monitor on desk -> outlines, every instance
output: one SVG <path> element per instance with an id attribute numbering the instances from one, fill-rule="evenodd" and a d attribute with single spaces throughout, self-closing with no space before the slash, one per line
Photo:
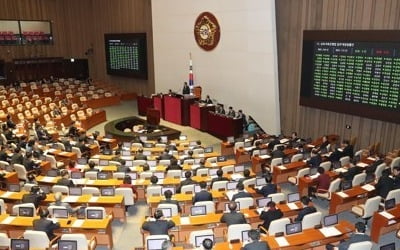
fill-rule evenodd
<path id="1" fill-rule="evenodd" d="M 147 160 L 147 164 L 148 164 L 150 168 L 158 166 L 157 165 L 157 161 L 153 160 L 149 160 L 148 162 Z"/>
<path id="2" fill-rule="evenodd" d="M 342 190 L 344 191 L 352 188 L 352 181 L 350 180 L 346 180 L 348 181 L 343 181 L 342 184 Z"/>
<path id="3" fill-rule="evenodd" d="M 16 184 L 11 183 L 7 184 L 7 190 L 11 192 L 20 192 L 21 189 L 20 184 Z"/>
<path id="4" fill-rule="evenodd" d="M 244 172 L 244 165 L 236 165 L 238 166 L 234 166 L 234 171 L 235 173 L 239 173 Z"/>
<path id="5" fill-rule="evenodd" d="M 103 210 L 97 209 L 91 209 L 87 208 L 86 211 L 86 218 L 89 219 L 103 219 Z"/>
<path id="6" fill-rule="evenodd" d="M 205 239 L 209 239 L 213 241 L 211 242 L 215 242 L 214 239 L 214 235 L 210 234 L 212 235 L 203 235 L 195 236 L 195 247 L 201 247 L 203 242 Z"/>
<path id="7" fill-rule="evenodd" d="M 158 239 L 147 239 L 147 250 L 162 250 L 162 243 L 167 240 L 164 238 L 160 238 Z"/>
<path id="8" fill-rule="evenodd" d="M 170 218 L 172 217 L 172 208 L 157 208 L 157 210 L 161 210 L 163 215 L 163 217 Z"/>
<path id="9" fill-rule="evenodd" d="M 75 240 L 59 240 L 57 244 L 58 244 L 58 250 L 75 250 L 79 249 L 77 247 L 77 241 Z"/>
<path id="10" fill-rule="evenodd" d="M 121 156 L 131 156 L 131 151 L 127 150 L 123 150 L 122 152 L 121 150 Z"/>
<path id="11" fill-rule="evenodd" d="M 338 216 L 337 214 L 333 214 L 331 215 L 325 216 L 323 220 L 324 224 L 325 227 L 332 226 L 338 224 Z"/>
<path id="12" fill-rule="evenodd" d="M 207 147 L 204 149 L 204 153 L 212 153 L 213 151 L 213 147 Z"/>
<path id="13" fill-rule="evenodd" d="M 228 137 L 227 138 L 227 142 L 232 144 L 236 141 L 235 140 L 234 136 L 230 136 Z"/>
<path id="14" fill-rule="evenodd" d="M 83 175 L 85 175 L 81 172 L 71 172 L 71 179 L 79 179 L 83 178 Z"/>
<path id="15" fill-rule="evenodd" d="M 81 196 L 82 194 L 82 188 L 80 187 L 70 187 L 69 190 L 69 195 L 72 196 Z"/>
<path id="16" fill-rule="evenodd" d="M 262 177 L 257 177 L 255 181 L 255 186 L 263 186 L 267 184 L 266 181 L 266 179 Z"/>
<path id="17" fill-rule="evenodd" d="M 103 187 L 100 189 L 101 195 L 102 196 L 115 196 L 115 191 L 114 187 Z"/>
<path id="18" fill-rule="evenodd" d="M 34 215 L 34 208 L 32 207 L 19 207 L 18 216 L 27 217 L 33 217 Z"/>
<path id="19" fill-rule="evenodd" d="M 151 156 L 151 151 L 145 150 L 144 152 L 143 150 L 143 155 L 146 156 Z"/>
<path id="20" fill-rule="evenodd" d="M 50 186 L 44 185 L 39 185 L 40 189 L 43 193 L 47 194 L 51 193 L 51 191 Z"/>
<path id="21" fill-rule="evenodd" d="M 53 208 L 53 216 L 51 217 L 56 218 L 68 218 L 68 210 L 65 208 Z"/>
<path id="22" fill-rule="evenodd" d="M 11 239 L 11 241 L 10 246 L 12 250 L 29 250 L 30 248 L 29 244 L 29 240 L 27 239 Z"/>
<path id="23" fill-rule="evenodd" d="M 395 198 L 390 199 L 386 200 L 385 200 L 384 204 L 385 206 L 385 210 L 388 210 L 394 208 L 396 206 L 396 202 Z"/>
<path id="24" fill-rule="evenodd" d="M 225 212 L 230 212 L 229 206 L 229 202 L 225 203 Z M 238 202 L 236 202 L 237 208 L 236 206 L 236 211 L 240 211 L 240 203 Z"/>
<path id="25" fill-rule="evenodd" d="M 154 144 L 152 143 L 145 142 L 147 143 L 144 143 L 143 147 L 146 148 L 153 148 L 154 146 Z"/>
<path id="26" fill-rule="evenodd" d="M 99 166 L 108 166 L 109 164 L 109 160 L 101 159 L 99 161 Z"/>
<path id="27" fill-rule="evenodd" d="M 250 230 L 245 230 L 241 231 L 241 242 L 248 242 L 249 240 L 250 239 L 248 234 Z"/>
<path id="28" fill-rule="evenodd" d="M 380 247 L 380 250 L 396 250 L 396 247 L 395 242 L 392 242 L 392 243 L 384 245 Z"/>
<path id="29" fill-rule="evenodd" d="M 57 177 L 58 175 L 58 171 L 54 169 L 51 169 L 47 171 L 46 176 L 53 177 Z"/>
<path id="30" fill-rule="evenodd" d="M 156 175 L 158 179 L 164 179 L 165 177 L 165 172 L 154 172 L 153 174 L 155 177 Z"/>
<path id="31" fill-rule="evenodd" d="M 373 174 L 367 174 L 365 181 L 366 185 L 367 184 L 371 183 L 375 181 L 375 175 Z"/>
<path id="32" fill-rule="evenodd" d="M 217 158 L 217 162 L 223 162 L 227 160 L 226 157 L 227 156 L 218 156 Z"/>
<path id="33" fill-rule="evenodd" d="M 231 181 L 227 183 L 227 190 L 236 190 L 236 189 L 238 182 L 236 181 Z"/>
<path id="34" fill-rule="evenodd" d="M 88 162 L 87 158 L 81 157 L 83 158 L 78 158 L 77 160 L 77 164 L 80 165 L 84 165 L 88 164 Z"/>
<path id="35" fill-rule="evenodd" d="M 272 199 L 273 198 L 267 197 L 263 197 L 265 198 L 261 198 L 256 200 L 257 206 L 257 207 L 262 208 L 267 206 L 270 201 L 271 203 Z"/>
<path id="36" fill-rule="evenodd" d="M 160 142 L 163 143 L 168 143 L 168 137 L 166 136 L 161 136 L 160 138 Z"/>
<path id="37" fill-rule="evenodd" d="M 125 148 L 129 148 L 130 149 L 132 145 L 132 143 L 130 142 L 123 142 L 122 146 Z"/>
<path id="38" fill-rule="evenodd" d="M 302 222 L 296 222 L 298 223 L 287 224 L 285 225 L 286 229 L 286 235 L 289 235 L 302 232 Z"/>
<path id="39" fill-rule="evenodd" d="M 173 194 L 177 193 L 176 192 L 176 188 L 174 187 L 162 187 L 161 190 L 162 195 L 163 193 L 164 195 L 165 191 L 170 190 L 172 193 Z"/>
<path id="40" fill-rule="evenodd" d="M 130 176 L 131 180 L 136 180 L 137 178 L 137 173 L 135 172 L 128 172 L 130 173 L 126 173 L 126 175 Z"/>
<path id="41" fill-rule="evenodd" d="M 111 173 L 112 172 L 98 172 L 97 175 L 97 179 L 100 180 L 107 180 L 112 178 Z"/>
<path id="42" fill-rule="evenodd" d="M 288 203 L 290 203 L 300 201 L 300 194 L 298 193 L 291 193 L 287 195 L 287 199 Z"/>
<path id="43" fill-rule="evenodd" d="M 191 209 L 191 216 L 206 215 L 206 206 L 192 206 Z"/>

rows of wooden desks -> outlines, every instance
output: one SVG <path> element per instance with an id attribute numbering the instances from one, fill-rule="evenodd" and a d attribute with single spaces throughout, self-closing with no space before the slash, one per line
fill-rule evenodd
<path id="1" fill-rule="evenodd" d="M 370 234 L 372 241 L 378 243 L 381 235 L 397 230 L 400 228 L 400 204 L 397 205 L 397 206 L 392 209 L 380 212 L 375 212 L 372 218 L 371 230 L 371 234 Z"/>

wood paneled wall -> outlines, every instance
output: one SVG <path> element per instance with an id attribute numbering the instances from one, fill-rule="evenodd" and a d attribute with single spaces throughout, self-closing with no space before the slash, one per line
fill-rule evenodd
<path id="1" fill-rule="evenodd" d="M 287 135 L 292 131 L 298 131 L 300 135 L 314 138 L 326 133 L 336 133 L 345 138 L 358 137 L 356 148 L 364 148 L 375 142 L 381 142 L 381 152 L 386 152 L 400 147 L 400 125 L 381 121 L 306 107 L 299 106 L 299 97 L 301 73 L 302 43 L 303 30 L 335 30 L 396 29 L 400 29 L 400 1 L 394 0 L 276 0 L 279 73 L 280 91 L 280 103 L 282 132 Z M 350 124 L 352 128 L 346 129 L 345 124 Z"/>
<path id="2" fill-rule="evenodd" d="M 134 91 L 140 94 L 149 94 L 154 92 L 154 73 L 151 15 L 151 1 L 145 0 L 29 0 L 1 0 L 0 5 L 0 19 L 52 20 L 54 45 L 26 46 L 0 46 L 0 59 L 10 61 L 14 58 L 41 57 L 61 57 L 88 58 L 91 77 L 113 83 L 129 91 Z M 110 76 L 106 74 L 104 40 L 104 33 L 123 33 L 127 32 L 146 32 L 148 44 L 148 68 L 149 76 L 148 80 L 141 80 L 130 78 Z M 93 49 L 93 54 L 86 56 L 85 52 L 89 49 Z"/>

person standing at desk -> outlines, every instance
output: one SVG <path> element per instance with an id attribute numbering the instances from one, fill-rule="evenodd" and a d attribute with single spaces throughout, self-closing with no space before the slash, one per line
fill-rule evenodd
<path id="1" fill-rule="evenodd" d="M 49 239 L 50 240 L 51 240 L 57 236 L 54 234 L 54 230 L 60 228 L 60 223 L 55 223 L 51 220 L 47 219 L 49 213 L 47 209 L 42 209 L 40 213 L 40 219 L 35 219 L 33 222 L 33 229 L 37 231 L 42 231 L 46 233 Z"/>
<path id="2" fill-rule="evenodd" d="M 265 241 L 260 241 L 260 232 L 254 229 L 250 229 L 252 230 L 248 231 L 248 235 L 251 241 L 251 242 L 242 247 L 241 250 L 269 250 L 270 248 L 267 242 Z"/>
<path id="3" fill-rule="evenodd" d="M 232 201 L 230 201 L 228 207 L 230 212 L 228 213 L 224 213 L 220 220 L 221 223 L 226 223 L 229 228 L 230 225 L 237 224 L 246 224 L 247 222 L 245 217 L 241 212 L 237 212 L 236 209 L 237 209 L 237 205 L 236 202 Z"/>
<path id="4" fill-rule="evenodd" d="M 142 228 L 143 230 L 147 231 L 152 235 L 168 235 L 168 230 L 174 227 L 175 223 L 171 220 L 165 220 L 163 214 L 162 210 L 156 210 L 154 214 L 154 218 L 149 218 L 143 223 Z"/>
<path id="5" fill-rule="evenodd" d="M 190 88 L 187 83 L 188 82 L 184 82 L 184 84 L 182 92 L 183 95 L 187 95 L 190 94 Z"/>

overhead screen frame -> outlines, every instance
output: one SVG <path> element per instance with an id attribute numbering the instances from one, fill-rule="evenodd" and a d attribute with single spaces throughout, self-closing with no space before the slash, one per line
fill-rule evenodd
<path id="1" fill-rule="evenodd" d="M 323 98 L 312 95 L 313 87 L 313 76 L 314 42 L 317 41 L 366 42 L 393 42 L 398 43 L 400 48 L 400 31 L 394 30 L 324 30 L 303 30 L 303 37 L 302 64 L 301 72 L 300 105 L 320 109 L 358 116 L 400 124 L 400 117 L 398 114 L 398 110 L 376 107 L 366 104 L 361 104 L 339 100 Z"/>

